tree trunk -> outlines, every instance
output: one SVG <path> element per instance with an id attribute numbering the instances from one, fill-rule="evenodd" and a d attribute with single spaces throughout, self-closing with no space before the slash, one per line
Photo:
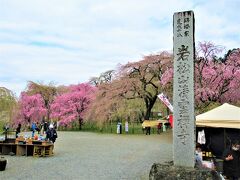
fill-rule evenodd
<path id="1" fill-rule="evenodd" d="M 149 120 L 151 112 L 151 109 L 153 108 L 147 107 L 146 113 L 144 117 L 144 120 Z"/>
<path id="2" fill-rule="evenodd" d="M 79 119 L 79 130 L 82 130 L 82 120 L 84 119 L 80 118 Z"/>
<path id="3" fill-rule="evenodd" d="M 47 122 L 50 122 L 50 107 L 47 107 L 47 116 L 46 119 L 47 117 Z"/>
<path id="4" fill-rule="evenodd" d="M 151 99 L 146 99 L 145 101 L 146 109 L 146 113 L 144 117 L 144 120 L 149 120 L 151 114 L 151 110 L 153 107 L 157 98 L 157 96 L 156 96 Z"/>

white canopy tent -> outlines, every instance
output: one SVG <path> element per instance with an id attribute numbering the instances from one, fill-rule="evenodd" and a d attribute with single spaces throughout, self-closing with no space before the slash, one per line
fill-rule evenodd
<path id="1" fill-rule="evenodd" d="M 204 127 L 225 128 L 229 128 L 240 129 L 240 108 L 236 106 L 228 104 L 229 103 L 224 103 L 224 104 L 207 112 L 204 113 L 197 116 L 196 117 L 196 126 L 199 127 Z"/>

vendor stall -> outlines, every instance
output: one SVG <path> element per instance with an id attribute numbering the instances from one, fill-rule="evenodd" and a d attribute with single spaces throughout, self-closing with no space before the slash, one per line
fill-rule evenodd
<path id="1" fill-rule="evenodd" d="M 29 137 L 27 138 L 23 138 L 25 137 L 21 136 L 17 138 L 12 138 L 2 139 L 0 142 L 0 154 L 6 155 L 13 154 L 17 155 L 18 156 L 31 156 L 38 157 L 49 156 L 53 155 L 53 144 L 52 142 L 41 139 L 37 139 L 35 140 Z"/>
<path id="2" fill-rule="evenodd" d="M 196 117 L 196 135 L 198 136 L 200 131 L 204 130 L 206 143 L 203 145 L 209 149 L 210 149 L 215 156 L 220 158 L 225 148 L 229 146 L 231 143 L 231 141 L 236 139 L 240 140 L 240 108 L 226 103 L 225 104 L 197 116 Z"/>

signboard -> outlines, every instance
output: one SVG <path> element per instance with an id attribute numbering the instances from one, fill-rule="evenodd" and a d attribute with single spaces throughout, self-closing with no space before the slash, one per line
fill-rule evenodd
<path id="1" fill-rule="evenodd" d="M 158 98 L 169 108 L 172 113 L 173 111 L 173 106 L 172 105 L 167 98 L 163 93 L 162 93 L 158 95 Z"/>

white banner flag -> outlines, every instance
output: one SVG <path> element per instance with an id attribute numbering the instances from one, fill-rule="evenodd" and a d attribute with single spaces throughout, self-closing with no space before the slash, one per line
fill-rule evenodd
<path id="1" fill-rule="evenodd" d="M 169 108 L 172 113 L 173 111 L 173 107 L 167 98 L 163 93 L 162 93 L 158 95 L 158 98 Z"/>

